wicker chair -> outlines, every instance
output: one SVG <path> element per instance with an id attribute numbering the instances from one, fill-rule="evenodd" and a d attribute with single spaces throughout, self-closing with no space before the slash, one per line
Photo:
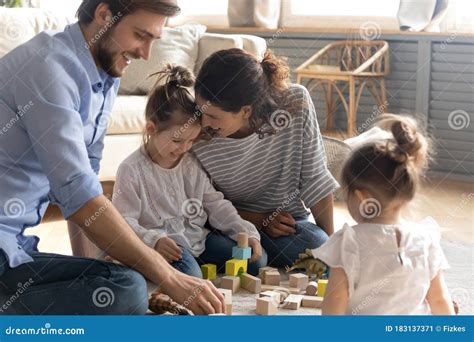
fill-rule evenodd
<path id="1" fill-rule="evenodd" d="M 318 87 L 322 88 L 326 102 L 327 119 L 326 124 L 326 130 L 330 131 L 333 129 L 334 113 L 337 108 L 338 102 L 342 103 L 347 114 L 347 133 L 350 137 L 356 134 L 356 116 L 360 98 L 364 87 L 369 90 L 379 108 L 378 112 L 384 112 L 387 106 L 385 84 L 385 78 L 389 73 L 389 44 L 384 41 L 352 41 L 348 40 L 329 44 L 296 69 L 297 83 L 302 84 L 303 79 L 309 79 L 306 86 L 310 92 Z M 349 98 L 347 102 L 345 93 L 348 88 Z M 334 90 L 337 96 L 334 96 Z"/>
<path id="2" fill-rule="evenodd" d="M 323 144 L 325 149 L 327 166 L 329 170 L 336 180 L 341 184 L 341 174 L 345 163 L 349 157 L 351 150 L 350 146 L 340 140 L 325 136 L 323 136 Z M 344 191 L 341 186 L 334 194 L 335 201 L 344 201 L 345 197 Z"/>

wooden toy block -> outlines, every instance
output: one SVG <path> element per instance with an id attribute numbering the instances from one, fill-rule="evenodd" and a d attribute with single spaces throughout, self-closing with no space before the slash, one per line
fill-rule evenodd
<path id="1" fill-rule="evenodd" d="M 239 259 L 243 260 L 250 259 L 252 251 L 250 247 L 242 247 L 234 246 L 232 249 L 232 258 L 235 259 Z"/>
<path id="2" fill-rule="evenodd" d="M 298 295 L 290 294 L 286 299 L 284 302 L 284 306 L 283 307 L 284 309 L 297 310 L 299 309 L 302 301 L 303 297 L 302 295 Z"/>
<path id="3" fill-rule="evenodd" d="M 318 285 L 318 296 L 323 297 L 324 297 L 326 290 L 328 282 L 328 280 L 326 279 L 319 279 L 317 283 Z"/>
<path id="4" fill-rule="evenodd" d="M 222 277 L 220 285 L 221 288 L 228 289 L 232 291 L 232 293 L 236 293 L 238 290 L 240 286 L 240 277 L 232 276 L 226 276 Z"/>
<path id="5" fill-rule="evenodd" d="M 237 236 L 237 246 L 243 248 L 248 247 L 248 238 L 249 240 L 248 234 L 244 233 L 239 233 Z"/>
<path id="6" fill-rule="evenodd" d="M 227 289 L 218 288 L 217 290 L 223 294 L 225 301 L 225 311 L 226 315 L 232 315 L 232 291 Z"/>
<path id="7" fill-rule="evenodd" d="M 323 300 L 323 297 L 313 296 L 303 296 L 302 303 L 301 302 L 302 307 L 317 308 L 321 308 Z"/>
<path id="8" fill-rule="evenodd" d="M 270 291 L 265 291 L 260 293 L 259 296 L 262 297 L 268 297 L 272 299 L 276 303 L 280 303 L 281 301 L 281 293 L 274 291 L 268 290 Z"/>
<path id="9" fill-rule="evenodd" d="M 225 267 L 225 274 L 228 276 L 237 276 L 243 273 L 247 272 L 248 260 L 231 259 L 226 262 Z"/>
<path id="10" fill-rule="evenodd" d="M 302 292 L 302 290 L 298 288 L 293 288 L 292 287 L 288 288 L 288 289 L 291 295 L 292 294 L 301 294 Z"/>
<path id="11" fill-rule="evenodd" d="M 267 267 L 263 267 L 259 269 L 259 272 L 258 277 L 264 281 L 264 276 L 267 271 L 277 271 L 277 269 L 276 268 L 265 266 Z"/>
<path id="12" fill-rule="evenodd" d="M 259 315 L 275 315 L 277 312 L 277 306 L 275 302 L 269 297 L 262 297 L 257 299 L 256 304 L 256 314 Z"/>
<path id="13" fill-rule="evenodd" d="M 300 273 L 296 273 L 298 274 L 291 274 L 289 277 L 289 286 L 292 287 L 303 289 L 305 289 L 308 284 L 309 280 L 308 276 L 304 274 Z"/>
<path id="14" fill-rule="evenodd" d="M 281 281 L 280 274 L 278 271 L 266 271 L 264 274 L 264 284 L 271 285 L 280 285 L 280 279 Z"/>
<path id="15" fill-rule="evenodd" d="M 317 296 L 318 286 L 317 282 L 313 281 L 310 281 L 306 288 L 306 295 L 311 296 Z"/>
<path id="16" fill-rule="evenodd" d="M 246 273 L 242 273 L 240 277 L 240 286 L 250 292 L 255 293 L 260 293 L 261 291 L 261 279 L 258 278 Z"/>
<path id="17" fill-rule="evenodd" d="M 204 264 L 201 266 L 201 270 L 203 275 L 203 279 L 213 280 L 216 279 L 217 272 L 217 268 L 215 264 Z"/>

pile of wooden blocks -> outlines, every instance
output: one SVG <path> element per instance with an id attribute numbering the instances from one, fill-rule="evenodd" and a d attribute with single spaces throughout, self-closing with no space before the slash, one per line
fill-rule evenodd
<path id="1" fill-rule="evenodd" d="M 248 261 L 251 256 L 251 249 L 248 245 L 248 235 L 241 232 L 238 236 L 237 246 L 233 247 L 232 254 L 232 258 L 226 262 L 225 269 L 225 275 L 221 278 L 219 291 L 224 295 L 227 315 L 232 315 L 232 294 L 234 294 L 241 288 L 255 294 L 259 294 L 259 298 L 256 299 L 256 315 L 274 315 L 281 309 L 297 310 L 301 307 L 312 308 L 319 308 L 321 307 L 327 284 L 327 280 L 321 279 L 316 282 L 310 281 L 308 276 L 301 273 L 291 274 L 289 277 L 289 287 L 281 286 L 281 275 L 277 268 L 269 267 L 264 267 L 259 269 L 258 278 L 247 273 Z M 217 276 L 216 271 L 216 265 L 210 264 L 206 264 L 201 266 L 204 279 L 215 280 Z"/>
<path id="2" fill-rule="evenodd" d="M 309 276 L 299 273 L 289 275 L 289 287 L 285 288 L 280 285 L 281 279 L 279 271 L 271 267 L 264 267 L 259 270 L 259 277 L 263 280 L 262 290 L 265 291 L 260 294 L 260 298 L 257 299 L 256 308 L 257 315 L 275 315 L 278 309 L 297 310 L 301 307 L 316 308 L 321 307 L 327 283 L 327 280 L 321 280 L 309 282 Z M 285 298 L 280 298 L 286 291 L 288 294 Z"/>

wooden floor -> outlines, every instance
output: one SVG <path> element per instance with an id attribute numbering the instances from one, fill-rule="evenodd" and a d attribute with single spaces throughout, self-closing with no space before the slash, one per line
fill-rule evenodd
<path id="1" fill-rule="evenodd" d="M 405 213 L 405 218 L 413 220 L 420 220 L 428 216 L 435 218 L 442 228 L 442 235 L 444 240 L 457 241 L 474 245 L 474 183 L 453 181 L 438 179 L 429 179 L 415 199 L 409 206 Z M 52 223 L 43 224 L 36 228 L 29 229 L 26 233 L 39 236 L 41 240 L 39 246 L 40 251 L 67 254 L 71 254 L 71 250 L 65 222 L 56 222 Z M 335 225 L 336 229 L 340 228 L 344 223 L 354 223 L 348 212 L 344 203 L 340 202 L 335 202 Z"/>

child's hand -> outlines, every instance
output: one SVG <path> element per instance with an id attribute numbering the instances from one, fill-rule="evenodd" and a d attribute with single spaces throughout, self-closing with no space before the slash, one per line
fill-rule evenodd
<path id="1" fill-rule="evenodd" d="M 180 248 L 176 243 L 175 241 L 167 237 L 162 237 L 164 238 L 159 239 L 155 246 L 155 250 L 158 252 L 170 263 L 177 261 L 179 261 L 182 257 L 182 252 Z"/>
<path id="2" fill-rule="evenodd" d="M 252 255 L 250 261 L 250 262 L 254 262 L 258 260 L 262 255 L 262 247 L 260 243 L 257 239 L 253 238 L 249 238 L 248 242 L 250 247 L 252 248 Z"/>

